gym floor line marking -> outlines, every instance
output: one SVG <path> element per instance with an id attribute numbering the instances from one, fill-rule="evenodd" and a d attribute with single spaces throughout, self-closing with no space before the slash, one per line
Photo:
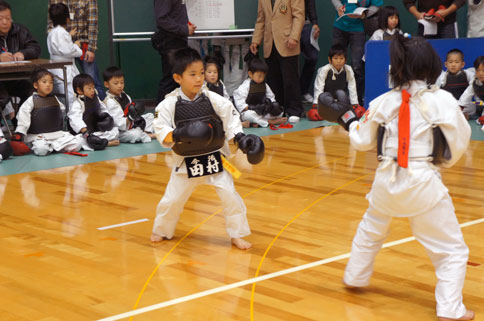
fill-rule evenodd
<path id="1" fill-rule="evenodd" d="M 113 225 L 112 225 L 101 227 L 96 228 L 99 230 L 104 230 L 118 227 L 123 226 L 139 223 L 149 221 L 149 219 L 145 218 L 143 219 L 141 219 L 133 221 L 121 223 Z"/>
<path id="2" fill-rule="evenodd" d="M 341 255 L 340 255 L 291 268 L 241 281 L 186 296 L 170 300 L 142 308 L 134 310 L 113 316 L 97 320 L 98 321 L 114 321 L 141 314 L 166 307 L 193 300 L 214 294 L 227 291 L 236 288 L 262 281 L 285 275 L 307 269 L 318 266 L 345 259 L 350 257 L 350 253 L 346 253 Z M 415 240 L 414 236 L 386 243 L 383 244 L 382 248 L 387 248 L 409 242 Z M 460 225 L 461 228 L 482 223 L 484 223 L 484 218 L 483 218 L 461 224 Z"/>
<path id="3" fill-rule="evenodd" d="M 188 232 L 166 253 L 157 266 L 153 270 L 148 278 L 139 294 L 134 306 L 132 310 L 136 310 L 143 294 L 147 287 L 149 283 L 154 276 L 157 271 L 167 258 L 182 242 L 184 240 L 206 222 L 218 214 L 223 210 L 219 208 L 219 210 L 212 214 L 193 228 Z M 273 185 L 279 182 L 284 180 L 315 168 L 321 166 L 319 163 L 314 165 L 297 171 L 283 177 L 275 180 L 249 192 L 241 197 L 244 199 L 257 192 L 263 189 Z M 330 162 L 335 162 L 349 157 L 344 156 L 335 159 Z M 325 162 L 329 164 L 329 161 Z M 130 321 L 133 319 L 131 317 Z"/>

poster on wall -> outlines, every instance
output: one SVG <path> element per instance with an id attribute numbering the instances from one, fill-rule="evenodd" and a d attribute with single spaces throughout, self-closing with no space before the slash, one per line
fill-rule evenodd
<path id="1" fill-rule="evenodd" d="M 234 8 L 234 0 L 185 0 L 188 14 L 189 21 L 197 26 L 197 30 L 220 29 L 232 29 L 235 23 Z"/>

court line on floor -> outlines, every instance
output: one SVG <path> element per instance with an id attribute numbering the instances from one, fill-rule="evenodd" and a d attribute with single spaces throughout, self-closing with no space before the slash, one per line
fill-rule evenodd
<path id="1" fill-rule="evenodd" d="M 164 256 L 159 263 L 152 272 L 143 286 L 142 290 L 139 294 L 134 306 L 132 310 L 136 310 L 143 294 L 152 278 L 167 258 L 179 245 L 184 240 L 195 231 L 205 223 L 218 214 L 223 210 L 219 208 L 219 210 L 209 216 L 193 228 L 180 239 Z M 253 190 L 242 197 L 244 199 L 257 192 L 263 189 L 273 185 L 279 182 L 307 171 L 315 168 L 321 166 L 319 163 L 314 165 L 297 171 L 293 173 L 283 177 L 275 180 L 258 188 Z M 344 156 L 335 159 L 331 161 L 328 161 L 325 163 L 336 162 L 343 159 L 349 158 L 348 156 Z M 131 317 L 130 321 L 133 319 Z"/>
<path id="2" fill-rule="evenodd" d="M 200 292 L 186 296 L 166 301 L 156 304 L 116 315 L 98 320 L 96 321 L 113 321 L 118 320 L 152 311 L 185 302 L 190 301 L 214 294 L 223 292 L 255 283 L 307 269 L 326 264 L 351 257 L 349 252 L 344 254 L 294 267 L 276 272 L 233 283 L 212 289 Z M 383 244 L 382 248 L 387 248 L 416 240 L 413 236 Z M 466 227 L 477 224 L 484 223 L 484 218 L 483 218 L 461 224 L 460 227 Z"/>
<path id="3" fill-rule="evenodd" d="M 149 219 L 145 218 L 144 219 L 140 219 L 138 220 L 121 223 L 118 224 L 101 227 L 96 228 L 99 230 L 104 230 L 118 227 L 123 226 L 139 223 L 149 221 Z"/>

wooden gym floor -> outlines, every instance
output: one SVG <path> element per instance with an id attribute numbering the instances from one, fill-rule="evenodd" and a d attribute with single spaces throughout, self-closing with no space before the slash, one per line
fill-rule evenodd
<path id="1" fill-rule="evenodd" d="M 231 160 L 244 174 L 235 183 L 248 208 L 248 219 L 253 233 L 245 239 L 253 243 L 253 249 L 244 252 L 232 247 L 225 232 L 220 203 L 213 188 L 205 186 L 197 188 L 186 205 L 173 240 L 154 245 L 149 242 L 156 206 L 164 191 L 169 175 L 170 153 L 158 153 L 0 177 L 0 320 L 152 320 L 337 320 L 366 321 L 435 320 L 434 269 L 422 246 L 412 239 L 407 219 L 394 219 L 386 247 L 378 255 L 371 285 L 363 291 L 348 291 L 342 285 L 341 280 L 355 230 L 367 206 L 365 195 L 369 192 L 377 164 L 375 152 L 356 152 L 350 147 L 346 132 L 337 125 L 264 137 L 267 155 L 261 165 L 251 166 L 239 150 Z M 476 320 L 484 320 L 484 172 L 484 141 L 472 140 L 465 156 L 453 168 L 441 171 L 451 194 L 470 254 L 464 293 L 464 303 L 476 312 Z M 134 224 L 115 226 L 126 221 Z"/>

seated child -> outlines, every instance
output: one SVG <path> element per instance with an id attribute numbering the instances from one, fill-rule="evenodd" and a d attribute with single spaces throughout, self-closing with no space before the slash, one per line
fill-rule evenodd
<path id="1" fill-rule="evenodd" d="M 257 57 L 253 57 L 248 62 L 248 74 L 249 78 L 244 81 L 234 92 L 234 98 L 235 106 L 240 113 L 242 121 L 249 121 L 257 126 L 266 127 L 270 124 L 281 124 L 287 122 L 287 117 L 282 117 L 283 113 L 282 107 L 278 104 L 272 91 L 265 81 L 265 77 L 269 68 L 266 63 Z"/>
<path id="2" fill-rule="evenodd" d="M 227 142 L 233 138 L 239 149 L 247 155 L 249 162 L 256 164 L 263 160 L 264 152 L 264 143 L 258 136 L 243 133 L 239 117 L 234 111 L 232 103 L 227 99 L 210 91 L 204 85 L 204 66 L 201 58 L 197 51 L 191 48 L 184 48 L 176 52 L 176 59 L 173 64 L 173 78 L 181 86 L 165 96 L 165 99 L 156 107 L 154 125 L 157 139 L 164 148 L 172 148 L 174 155 L 174 167 L 162 198 L 157 207 L 151 238 L 152 242 L 156 243 L 173 237 L 178 220 L 185 204 L 195 187 L 202 184 L 213 185 L 223 204 L 227 232 L 233 245 L 240 249 L 249 249 L 252 245 L 241 238 L 250 234 L 244 202 L 235 189 L 233 178 L 228 171 L 223 170 L 221 154 L 227 156 L 231 153 Z"/>
<path id="3" fill-rule="evenodd" d="M 17 114 L 17 126 L 14 134 L 12 135 L 11 142 L 14 154 L 19 156 L 30 152 L 30 148 L 37 156 L 44 156 L 54 152 L 76 152 L 80 150 L 84 141 L 81 135 L 74 136 L 64 130 L 64 113 L 65 107 L 52 93 L 54 85 L 53 75 L 45 69 L 40 69 L 32 75 L 32 81 L 35 92 L 21 106 Z"/>
<path id="4" fill-rule="evenodd" d="M 0 127 L 0 162 L 3 160 L 7 159 L 9 157 L 13 154 L 13 151 L 11 146 L 7 140 L 4 137 L 3 131 L 2 131 Z"/>
<path id="5" fill-rule="evenodd" d="M 63 3 L 58 3 L 50 5 L 49 9 L 49 15 L 53 23 L 54 28 L 49 33 L 47 37 L 47 45 L 50 55 L 51 60 L 71 61 L 72 65 L 66 66 L 66 73 L 68 88 L 69 107 L 74 102 L 75 96 L 72 87 L 72 80 L 79 72 L 75 63 L 75 58 L 82 56 L 82 51 L 80 47 L 80 42 L 73 43 L 72 36 L 75 29 L 71 33 L 67 32 L 67 26 L 70 21 L 69 8 Z M 62 80 L 64 76 L 62 69 L 53 69 L 49 71 L 54 75 L 54 92 L 56 93 L 65 94 L 64 82 Z"/>
<path id="6" fill-rule="evenodd" d="M 345 64 L 346 62 L 346 50 L 340 45 L 336 44 L 331 47 L 328 54 L 328 58 L 329 64 L 319 68 L 316 77 L 314 87 L 314 94 L 313 109 L 318 103 L 318 99 L 321 94 L 328 92 L 334 97 L 336 97 L 336 91 L 343 90 L 349 97 L 350 102 L 357 113 L 357 117 L 361 117 L 365 111 L 363 107 L 358 105 L 358 100 L 355 77 L 351 66 Z"/>
<path id="7" fill-rule="evenodd" d="M 479 56 L 474 62 L 475 74 L 475 78 L 473 82 L 469 85 L 462 95 L 459 100 L 459 104 L 467 118 L 478 118 L 478 123 L 484 126 L 484 116 L 482 108 L 484 103 L 484 56 Z"/>
<path id="8" fill-rule="evenodd" d="M 206 56 L 204 59 L 205 69 L 205 77 L 206 85 L 209 90 L 214 92 L 224 97 L 224 98 L 231 99 L 227 92 L 224 84 L 220 78 L 220 63 L 218 59 L 214 57 L 210 56 Z"/>
<path id="9" fill-rule="evenodd" d="M 400 23 L 398 10 L 392 6 L 385 6 L 380 9 L 378 14 L 379 16 L 379 25 L 380 29 L 376 30 L 370 38 L 369 40 L 391 40 L 394 34 L 397 33 L 403 34 L 400 28 Z"/>
<path id="10" fill-rule="evenodd" d="M 135 143 L 139 142 L 146 143 L 151 141 L 151 137 L 154 137 L 153 130 L 153 114 L 144 114 L 144 108 L 136 105 L 124 91 L 124 74 L 120 68 L 114 66 L 106 69 L 103 74 L 104 84 L 108 89 L 104 103 L 108 110 L 109 114 L 113 117 L 115 125 L 119 131 L 119 139 L 121 143 Z"/>
<path id="11" fill-rule="evenodd" d="M 447 54 L 445 64 L 447 71 L 443 71 L 437 80 L 436 85 L 445 90 L 449 92 L 453 95 L 455 99 L 459 100 L 461 96 L 467 88 L 472 81 L 474 77 L 474 70 L 470 69 L 462 70 L 465 65 L 464 54 L 461 50 L 455 48 L 450 50 Z"/>
<path id="12" fill-rule="evenodd" d="M 112 146 L 119 145 L 119 132 L 118 128 L 114 126 L 114 121 L 103 102 L 98 98 L 94 85 L 94 79 L 89 75 L 81 73 L 73 78 L 73 88 L 76 94 L 77 98 L 69 109 L 67 114 L 71 131 L 76 134 L 81 133 L 85 138 L 88 145 L 95 150 L 101 150 L 108 146 Z"/>

